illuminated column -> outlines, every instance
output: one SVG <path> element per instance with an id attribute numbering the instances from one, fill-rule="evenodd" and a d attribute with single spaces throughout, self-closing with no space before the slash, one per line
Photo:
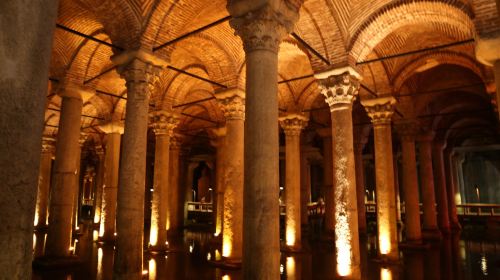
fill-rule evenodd
<path id="1" fill-rule="evenodd" d="M 406 241 L 410 243 L 422 243 L 422 238 L 420 220 L 419 194 L 417 172 L 415 148 L 415 137 L 417 126 L 415 122 L 410 120 L 398 124 L 397 129 L 400 136 L 402 155 L 402 164 L 403 188 L 405 207 L 405 217 Z"/>
<path id="2" fill-rule="evenodd" d="M 333 145 L 332 140 L 332 128 L 323 128 L 317 130 L 318 134 L 322 137 L 323 143 L 323 190 L 322 194 L 324 197 L 325 206 L 324 223 L 325 232 L 329 235 L 331 234 L 332 236 L 335 231 L 335 197 L 333 181 L 333 162 L 332 149 Z"/>
<path id="3" fill-rule="evenodd" d="M 460 196 L 459 203 L 464 204 L 462 203 L 466 203 L 465 186 L 463 174 L 463 166 L 465 159 L 465 158 L 464 154 L 457 154 L 457 159 L 456 163 L 457 175 L 458 185 L 460 190 L 459 191 Z"/>
<path id="4" fill-rule="evenodd" d="M 215 129 L 212 129 L 212 133 L 216 135 L 216 139 L 213 143 L 217 150 L 216 153 L 216 192 L 214 212 L 215 218 L 215 231 L 214 235 L 218 237 L 222 233 L 223 215 L 223 209 L 224 183 L 224 150 L 226 146 L 225 140 L 226 128 L 224 127 L 220 127 Z"/>
<path id="5" fill-rule="evenodd" d="M 301 250 L 301 221 L 300 174 L 300 132 L 307 124 L 308 119 L 302 115 L 296 114 L 289 114 L 280 118 L 279 117 L 280 124 L 284 131 L 286 142 L 286 164 L 285 197 L 286 214 L 285 231 L 285 243 L 290 250 Z"/>
<path id="6" fill-rule="evenodd" d="M 97 170 L 96 179 L 96 183 L 94 199 L 94 216 L 93 220 L 94 224 L 100 224 L 102 209 L 102 197 L 104 181 L 104 172 L 105 167 L 104 156 L 104 150 L 101 145 L 95 147 L 95 152 L 99 159 L 99 164 Z"/>
<path id="7" fill-rule="evenodd" d="M 300 213 L 301 219 L 301 227 L 302 227 L 307 229 L 308 221 L 308 211 L 307 207 L 310 202 L 311 198 L 311 186 L 310 167 L 309 156 L 304 150 L 304 146 L 301 146 L 300 169 L 300 181 L 301 179 L 300 187 L 301 215 Z"/>
<path id="8" fill-rule="evenodd" d="M 366 221 L 365 193 L 364 167 L 363 164 L 363 150 L 368 140 L 364 137 L 359 138 L 354 144 L 355 162 L 356 186 L 356 192 L 358 215 L 358 225 L 360 233 L 366 233 L 367 228 Z"/>
<path id="9" fill-rule="evenodd" d="M 179 183 L 180 168 L 179 162 L 181 146 L 181 138 L 177 135 L 170 138 L 169 172 L 168 204 L 167 219 L 167 233 L 169 239 L 176 237 L 178 233 L 182 230 L 183 203 L 181 203 L 181 194 L 183 190 Z"/>
<path id="10" fill-rule="evenodd" d="M 151 114 L 151 127 L 156 135 L 155 152 L 154 177 L 154 181 L 152 197 L 151 214 L 151 223 L 149 243 L 152 251 L 165 251 L 167 248 L 167 230 L 169 226 L 168 214 L 170 198 L 174 193 L 171 193 L 171 186 L 169 186 L 170 170 L 169 161 L 170 140 L 174 129 L 178 122 L 178 118 L 169 112 L 163 111 L 156 111 Z"/>
<path id="11" fill-rule="evenodd" d="M 81 203 L 82 193 L 84 182 L 80 183 L 81 161 L 82 150 L 85 143 L 88 138 L 88 134 L 84 132 L 80 132 L 79 145 L 79 149 L 76 160 L 77 160 L 76 179 L 77 180 L 76 185 L 76 191 L 74 196 L 73 213 L 74 217 L 73 218 L 73 226 L 75 231 L 78 231 L 80 222 L 79 218 L 81 209 Z"/>
<path id="12" fill-rule="evenodd" d="M 281 40 L 291 31 L 298 18 L 301 1 L 287 1 L 279 0 L 265 3 L 253 1 L 230 1 L 227 8 L 233 17 L 230 21 L 230 25 L 235 29 L 236 33 L 242 39 L 245 53 L 246 67 L 246 117 L 244 133 L 245 137 L 244 160 L 244 226 L 244 259 L 243 274 L 245 279 L 279 279 L 280 275 L 279 212 L 279 191 L 278 168 L 279 161 L 278 94 L 278 51 Z"/>
<path id="13" fill-rule="evenodd" d="M 141 279 L 143 267 L 143 241 L 146 156 L 148 114 L 150 94 L 161 70 L 165 63 L 152 55 L 143 51 L 129 51 L 112 58 L 115 63 L 120 65 L 118 69 L 122 76 L 126 80 L 127 94 L 126 112 L 121 159 L 119 173 L 119 186 L 117 200 L 117 210 L 116 227 L 117 231 L 116 248 L 114 263 L 114 279 Z"/>
<path id="14" fill-rule="evenodd" d="M 438 222 L 440 230 L 443 234 L 447 234 L 450 232 L 450 228 L 448 206 L 448 198 L 446 188 L 445 168 L 444 166 L 443 151 L 445 147 L 446 143 L 438 140 L 433 143 L 432 152 L 433 164 L 435 177 L 436 187 L 436 193 L 438 216 Z"/>
<path id="15" fill-rule="evenodd" d="M 425 133 L 417 138 L 419 149 L 418 159 L 420 164 L 419 171 L 421 185 L 421 189 L 423 208 L 423 237 L 429 239 L 439 239 L 441 235 L 437 227 L 437 217 L 435 205 L 434 178 L 432 164 L 432 151 L 431 142 L 434 137 L 433 133 Z"/>
<path id="16" fill-rule="evenodd" d="M 62 102 L 56 146 L 56 154 L 54 168 L 52 187 L 50 191 L 50 196 L 49 225 L 45 250 L 45 255 L 51 257 L 65 257 L 71 255 L 72 222 L 74 215 L 74 198 L 78 191 L 78 183 L 77 170 L 79 166 L 80 150 L 79 142 L 80 134 L 80 121 L 83 103 L 81 90 L 75 87 L 68 86 L 61 94 L 62 98 Z"/>
<path id="17" fill-rule="evenodd" d="M 374 133 L 376 184 L 377 222 L 379 256 L 383 259 L 394 261 L 399 259 L 396 212 L 396 204 L 392 146 L 391 119 L 396 101 L 393 97 L 381 97 L 370 100 L 362 100 L 361 102 L 372 120 Z"/>
<path id="18" fill-rule="evenodd" d="M 358 93 L 359 87 L 359 75 L 351 67 L 346 68 L 337 69 L 315 75 L 318 81 L 321 92 L 325 97 L 325 101 L 330 107 L 332 123 L 332 130 L 333 144 L 332 148 L 333 168 L 333 178 L 335 207 L 334 211 L 335 239 L 337 266 L 337 274 L 342 277 L 361 279 L 357 203 L 356 194 L 355 160 L 353 142 L 352 104 Z"/>
<path id="19" fill-rule="evenodd" d="M 225 261 L 231 263 L 239 263 L 242 261 L 243 247 L 243 211 L 244 157 L 244 133 L 245 111 L 245 99 L 244 94 L 241 90 L 235 89 L 230 89 L 216 94 L 216 97 L 224 113 L 226 120 L 226 146 L 224 150 L 224 175 L 223 184 L 225 188 L 224 193 L 223 206 L 222 255 Z"/>
<path id="20" fill-rule="evenodd" d="M 104 183 L 102 193 L 102 210 L 101 214 L 99 236 L 101 241 L 106 242 L 111 242 L 115 240 L 116 215 L 118 184 L 118 178 L 120 154 L 121 135 L 123 134 L 123 124 L 116 122 L 111 122 L 99 127 L 106 133 L 106 145 L 104 159 Z"/>
<path id="21" fill-rule="evenodd" d="M 36 203 L 34 224 L 36 228 L 45 228 L 47 225 L 49 192 L 50 190 L 50 182 L 51 172 L 52 158 L 54 153 L 54 149 L 55 139 L 50 137 L 45 137 L 45 135 L 42 139 L 42 148 L 40 164 L 40 170 L 38 184 L 38 189 Z"/>
<path id="22" fill-rule="evenodd" d="M 449 148 L 444 151 L 444 156 L 445 174 L 447 186 L 447 197 L 449 214 L 450 224 L 450 229 L 454 231 L 460 230 L 461 228 L 460 224 L 458 220 L 456 204 L 455 200 L 456 188 L 456 175 L 454 164 L 454 155 L 452 150 L 453 149 Z"/>

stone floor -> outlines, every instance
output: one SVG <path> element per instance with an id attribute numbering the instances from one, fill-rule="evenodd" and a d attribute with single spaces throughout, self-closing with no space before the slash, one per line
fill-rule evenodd
<path id="1" fill-rule="evenodd" d="M 362 241 L 362 267 L 363 279 L 413 279 L 417 280 L 440 279 L 500 279 L 500 232 L 487 231 L 478 227 L 466 227 L 460 236 L 451 237 L 432 244 L 428 250 L 402 250 L 402 261 L 400 265 L 392 266 L 385 266 L 377 262 L 375 258 L 376 253 L 375 236 L 370 236 Z M 145 264 L 144 279 L 219 279 L 228 280 L 242 279 L 241 270 L 224 270 L 216 267 L 209 262 L 220 258 L 220 251 L 215 249 L 216 245 L 211 241 L 212 234 L 202 231 L 185 231 L 183 244 L 178 244 L 182 250 L 164 255 L 149 255 L 146 251 L 144 260 Z M 47 271 L 34 270 L 33 279 L 67 280 L 112 279 L 112 266 L 114 249 L 112 245 L 101 245 L 93 241 L 97 236 L 97 232 L 84 226 L 82 235 L 75 241 L 76 252 L 83 261 L 82 265 L 71 269 L 62 269 Z M 281 279 L 334 279 L 335 271 L 335 257 L 331 243 L 312 239 L 305 244 L 305 252 L 291 255 L 282 254 L 280 271 L 282 272 Z M 39 255 L 43 248 L 44 234 L 39 232 L 35 237 L 34 255 Z"/>

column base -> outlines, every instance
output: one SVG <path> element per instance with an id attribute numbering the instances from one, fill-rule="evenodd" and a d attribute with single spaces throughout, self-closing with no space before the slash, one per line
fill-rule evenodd
<path id="1" fill-rule="evenodd" d="M 48 225 L 44 224 L 42 225 L 38 225 L 34 227 L 34 232 L 40 232 L 44 233 L 47 232 L 48 228 Z"/>
<path id="2" fill-rule="evenodd" d="M 435 228 L 433 229 L 426 229 L 422 230 L 422 236 L 424 240 L 433 240 L 438 241 L 442 239 L 442 235 L 439 229 Z"/>
<path id="3" fill-rule="evenodd" d="M 301 246 L 288 246 L 284 244 L 281 244 L 280 249 L 281 252 L 290 253 L 300 253 L 304 252 Z"/>
<path id="4" fill-rule="evenodd" d="M 227 269 L 234 270 L 241 269 L 242 265 L 242 260 L 240 259 L 231 259 L 223 257 L 222 258 L 221 260 L 213 260 L 208 261 L 208 263 L 215 266 L 223 269 Z"/>
<path id="5" fill-rule="evenodd" d="M 81 264 L 84 262 L 76 256 L 40 256 L 42 257 L 35 258 L 32 263 L 33 268 L 38 269 L 42 269 L 42 270 L 46 269 L 48 270 L 58 268 L 62 268 L 76 266 Z"/>
<path id="6" fill-rule="evenodd" d="M 169 248 L 168 245 L 164 244 L 166 245 L 161 245 L 149 246 L 148 250 L 151 254 L 156 255 L 161 255 L 165 254 L 169 252 Z"/>
<path id="7" fill-rule="evenodd" d="M 115 244 L 116 239 L 114 237 L 112 238 L 107 238 L 99 237 L 97 241 L 100 244 Z"/>

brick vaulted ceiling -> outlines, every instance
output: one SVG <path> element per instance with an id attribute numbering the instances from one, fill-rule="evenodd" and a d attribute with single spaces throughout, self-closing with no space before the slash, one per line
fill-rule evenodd
<path id="1" fill-rule="evenodd" d="M 279 80 L 286 80 L 349 64 L 355 66 L 359 62 L 500 33 L 500 20 L 497 13 L 495 0 L 424 1 L 354 0 L 305 0 L 294 32 L 327 59 L 330 65 L 321 60 L 290 35 L 281 45 L 279 56 Z M 426 122 L 435 128 L 454 128 L 459 123 L 496 125 L 493 77 L 491 70 L 478 63 L 474 56 L 474 42 L 447 48 L 398 57 L 356 66 L 363 77 L 362 84 L 372 92 L 362 89 L 360 98 L 370 98 L 374 95 L 393 95 L 400 100 L 402 115 L 420 117 L 435 114 L 472 110 L 486 107 L 491 109 L 491 114 L 474 118 L 459 118 L 449 113 Z M 142 48 L 152 50 L 161 44 L 228 16 L 225 0 L 61 0 L 57 23 L 124 49 Z M 56 93 L 65 79 L 92 89 L 123 97 L 119 98 L 97 93 L 84 103 L 82 126 L 85 131 L 93 133 L 96 142 L 100 141 L 98 124 L 111 119 L 123 119 L 125 115 L 126 89 L 124 81 L 114 69 L 96 79 L 92 78 L 113 67 L 110 57 L 120 51 L 57 28 L 54 36 L 46 117 L 46 134 L 54 134 L 57 129 L 60 99 Z M 175 67 L 226 86 L 245 88 L 245 57 L 241 43 L 227 21 L 154 52 Z M 175 105 L 212 97 L 221 87 L 169 70 L 165 70 L 152 96 L 152 106 L 159 108 L 171 106 L 179 113 L 185 113 L 178 128 L 178 132 L 207 133 L 205 128 L 224 124 L 224 117 L 215 99 L 175 109 Z M 313 77 L 279 84 L 279 105 L 281 111 L 307 111 L 316 125 L 328 125 L 328 110 L 317 109 L 326 106 Z M 449 130 L 443 129 L 442 137 L 455 137 L 458 129 Z M 456 87 L 441 94 L 428 94 L 429 90 Z M 355 121 L 367 118 L 355 105 Z M 409 110 L 404 104 L 417 104 Z"/>

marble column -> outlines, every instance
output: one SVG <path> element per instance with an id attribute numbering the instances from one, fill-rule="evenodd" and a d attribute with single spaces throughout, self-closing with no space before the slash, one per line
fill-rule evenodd
<path id="1" fill-rule="evenodd" d="M 229 13 L 234 17 L 230 20 L 230 25 L 236 30 L 236 34 L 241 37 L 245 51 L 246 67 L 246 108 L 244 162 L 244 211 L 243 226 L 244 238 L 243 274 L 246 279 L 278 279 L 280 275 L 279 208 L 279 189 L 278 172 L 279 154 L 278 121 L 278 51 L 281 40 L 291 31 L 298 18 L 301 1 L 287 2 L 279 0 L 264 4 L 253 1 L 229 1 L 228 6 Z"/>
<path id="2" fill-rule="evenodd" d="M 376 190 L 377 216 L 377 225 L 378 241 L 379 257 L 388 261 L 395 261 L 399 259 L 397 223 L 396 212 L 396 203 L 394 173 L 392 144 L 391 121 L 396 101 L 393 97 L 382 97 L 374 99 L 361 101 L 372 121 L 374 131 Z"/>
<path id="3" fill-rule="evenodd" d="M 219 127 L 211 131 L 215 135 L 216 139 L 213 144 L 216 148 L 216 186 L 215 193 L 216 191 L 214 212 L 215 218 L 215 230 L 214 234 L 217 238 L 222 233 L 223 221 L 223 209 L 224 183 L 224 159 L 225 161 L 224 150 L 226 145 L 225 141 L 226 127 Z"/>
<path id="4" fill-rule="evenodd" d="M 170 168 L 170 161 L 169 157 L 170 145 L 170 139 L 173 134 L 173 130 L 178 122 L 178 118 L 169 112 L 160 110 L 151 113 L 151 123 L 150 127 L 152 128 L 156 138 L 155 149 L 154 178 L 151 211 L 151 223 L 149 245 L 151 250 L 157 252 L 165 252 L 168 246 L 167 239 L 167 230 L 169 226 L 168 214 L 170 198 L 172 194 L 169 179 L 172 174 L 169 174 Z"/>
<path id="5" fill-rule="evenodd" d="M 75 87 L 69 86 L 61 91 L 62 101 L 56 147 L 56 153 L 52 185 L 50 192 L 50 206 L 49 225 L 45 250 L 45 256 L 52 257 L 66 257 L 72 254 L 70 250 L 72 234 L 72 226 L 74 215 L 74 198 L 78 191 L 78 174 L 80 146 L 79 147 L 81 113 L 83 104 L 81 91 Z"/>
<path id="6" fill-rule="evenodd" d="M 224 113 L 226 120 L 226 129 L 224 158 L 224 168 L 223 183 L 224 187 L 223 210 L 222 249 L 222 255 L 225 261 L 229 263 L 241 263 L 243 254 L 243 211 L 244 203 L 243 199 L 244 189 L 244 134 L 245 112 L 245 94 L 236 88 L 216 93 L 216 97 Z"/>
<path id="7" fill-rule="evenodd" d="M 450 229 L 453 231 L 459 231 L 461 228 L 461 226 L 458 219 L 457 210 L 455 199 L 456 189 L 456 174 L 454 166 L 453 151 L 451 148 L 447 148 L 444 152 L 445 175 L 446 179 L 447 189 L 447 196 L 448 206 L 450 225 Z"/>
<path id="8" fill-rule="evenodd" d="M 449 214 L 448 209 L 448 200 L 447 191 L 444 162 L 443 155 L 443 151 L 446 145 L 446 143 L 440 140 L 438 140 L 433 143 L 432 150 L 433 166 L 435 178 L 436 188 L 436 195 L 438 215 L 438 224 L 442 234 L 449 234 L 450 230 Z"/>
<path id="9" fill-rule="evenodd" d="M 300 134 L 302 129 L 307 125 L 308 119 L 300 114 L 288 114 L 285 116 L 279 118 L 280 124 L 284 131 L 285 135 L 285 145 L 286 169 L 285 173 L 286 177 L 285 182 L 285 204 L 286 208 L 285 231 L 285 243 L 289 250 L 298 251 L 302 248 L 301 241 L 301 202 L 300 191 L 301 187 L 300 172 Z"/>
<path id="10" fill-rule="evenodd" d="M 155 82 L 158 78 L 160 72 L 165 63 L 147 52 L 141 51 L 128 51 L 112 58 L 115 64 L 119 65 L 118 70 L 126 82 L 127 92 L 126 114 L 125 121 L 122 152 L 119 174 L 119 186 L 117 200 L 117 211 L 116 226 L 117 232 L 116 243 L 116 250 L 114 262 L 114 279 L 141 279 L 143 269 L 143 247 L 144 213 L 145 180 L 149 98 Z"/>
<path id="11" fill-rule="evenodd" d="M 311 179 L 310 168 L 311 170 L 309 155 L 304 150 L 305 146 L 301 146 L 300 169 L 300 177 L 301 181 L 300 185 L 301 215 L 301 227 L 307 230 L 308 226 L 308 205 L 311 201 Z"/>
<path id="12" fill-rule="evenodd" d="M 104 159 L 104 184 L 102 192 L 102 201 L 101 205 L 102 209 L 100 220 L 99 237 L 100 241 L 107 242 L 112 242 L 115 240 L 116 224 L 116 214 L 118 185 L 118 178 L 120 154 L 121 135 L 123 134 L 123 124 L 116 122 L 111 122 L 100 126 L 100 127 L 106 134 L 106 145 Z"/>
<path id="13" fill-rule="evenodd" d="M 422 243 L 422 237 L 420 221 L 419 191 L 418 184 L 415 145 L 415 141 L 417 125 L 414 121 L 408 120 L 398 124 L 397 128 L 400 138 L 401 144 L 402 164 L 403 188 L 405 207 L 405 218 L 406 242 L 411 243 Z"/>
<path id="14" fill-rule="evenodd" d="M 36 202 L 35 213 L 34 226 L 41 229 L 47 227 L 48 209 L 49 196 L 51 177 L 52 163 L 52 159 L 54 152 L 55 138 L 43 136 L 42 141 L 42 150 L 40 162 L 40 168 L 38 188 Z"/>
<path id="15" fill-rule="evenodd" d="M 456 167 L 458 185 L 460 196 L 460 203 L 464 204 L 464 203 L 468 202 L 466 200 L 466 196 L 464 178 L 463 174 L 464 174 L 463 170 L 463 166 L 465 159 L 465 158 L 464 154 L 459 154 L 458 156 L 457 154 Z"/>
<path id="16" fill-rule="evenodd" d="M 361 139 L 357 139 L 358 141 L 354 142 L 355 163 L 356 185 L 356 193 L 358 213 L 358 224 L 359 232 L 364 234 L 367 230 L 366 218 L 365 193 L 364 164 L 363 166 L 363 150 L 367 142 L 366 138 L 362 137 Z"/>
<path id="17" fill-rule="evenodd" d="M 79 224 L 80 226 L 80 216 L 82 200 L 82 193 L 85 182 L 84 180 L 80 181 L 81 175 L 81 158 L 83 150 L 83 147 L 88 138 L 88 134 L 84 132 L 80 132 L 79 145 L 79 149 L 77 153 L 76 159 L 77 163 L 76 176 L 76 191 L 74 195 L 73 214 L 74 215 L 73 219 L 73 223 L 74 231 L 79 231 L 80 229 Z"/>
<path id="18" fill-rule="evenodd" d="M 93 220 L 94 224 L 100 224 L 101 219 L 102 207 L 102 198 L 104 183 L 105 164 L 104 155 L 105 152 L 101 145 L 95 147 L 95 152 L 99 160 L 99 164 L 97 168 L 94 201 L 94 213 Z"/>
<path id="19" fill-rule="evenodd" d="M 40 158 L 44 125 L 44 112 L 47 102 L 48 75 L 57 10 L 58 1 L 43 0 L 34 2 L 12 1 L 2 1 L 2 24 L 0 24 L 1 44 L 0 59 L 6 64 L 0 70 L 0 107 L 2 113 L 0 117 L 0 138 L 2 142 L 0 149 L 0 178 L 2 182 L 2 195 L 0 195 L 0 249 L 0 269 L 3 279 L 31 279 L 33 231 L 37 188 L 40 168 Z"/>
<path id="20" fill-rule="evenodd" d="M 182 144 L 180 135 L 175 135 L 170 138 L 169 172 L 168 206 L 167 217 L 167 238 L 176 240 L 183 227 L 183 223 L 182 222 L 184 202 L 181 195 L 185 189 L 181 189 L 180 180 L 180 161 L 179 161 Z"/>
<path id="21" fill-rule="evenodd" d="M 420 164 L 419 171 L 421 185 L 421 189 L 423 208 L 423 237 L 427 239 L 439 239 L 441 236 L 437 226 L 437 219 L 434 185 L 434 181 L 432 157 L 432 141 L 434 137 L 433 133 L 426 133 L 418 136 L 417 138 L 419 149 L 418 159 Z"/>
<path id="22" fill-rule="evenodd" d="M 345 68 L 332 70 L 314 75 L 318 81 L 321 92 L 330 108 L 332 124 L 333 147 L 332 145 L 334 198 L 335 203 L 334 208 L 335 240 L 337 267 L 336 271 L 338 276 L 353 279 L 361 279 L 357 200 L 354 149 L 353 138 L 352 105 L 358 93 L 360 85 L 359 80 L 359 74 L 351 68 Z"/>
<path id="23" fill-rule="evenodd" d="M 321 194 L 323 196 L 325 204 L 324 225 L 324 229 L 327 234 L 333 234 L 335 231 L 335 196 L 333 180 L 333 160 L 332 149 L 333 145 L 332 136 L 332 128 L 322 128 L 317 131 L 323 141 L 323 190 Z"/>

